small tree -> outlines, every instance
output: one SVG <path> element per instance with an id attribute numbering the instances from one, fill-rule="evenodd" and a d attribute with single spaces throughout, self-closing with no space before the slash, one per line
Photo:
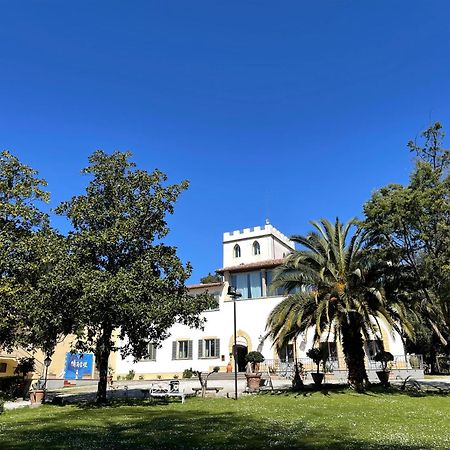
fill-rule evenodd
<path id="1" fill-rule="evenodd" d="M 257 373 L 257 365 L 265 360 L 264 357 L 261 352 L 256 351 L 252 351 L 247 354 L 245 358 L 246 362 L 251 364 L 251 368 L 253 373 Z"/>
<path id="2" fill-rule="evenodd" d="M 208 373 L 205 375 L 203 372 L 199 371 L 192 371 L 192 374 L 197 375 L 199 379 L 201 386 L 202 398 L 204 398 L 206 394 L 207 387 L 207 383 L 208 379 L 211 374 L 216 373 L 220 370 L 220 366 L 215 366 L 212 371 Z"/>
<path id="3" fill-rule="evenodd" d="M 385 351 L 380 351 L 374 356 L 373 360 L 377 362 L 380 362 L 382 367 L 382 371 L 385 372 L 387 371 L 387 367 L 388 363 L 393 361 L 394 359 L 393 355 L 389 352 Z"/>
<path id="4" fill-rule="evenodd" d="M 327 358 L 326 353 L 323 349 L 319 348 L 312 348 L 308 350 L 306 354 L 309 358 L 313 360 L 317 367 L 317 373 L 319 373 L 319 370 L 320 362 L 325 361 L 326 361 Z"/>

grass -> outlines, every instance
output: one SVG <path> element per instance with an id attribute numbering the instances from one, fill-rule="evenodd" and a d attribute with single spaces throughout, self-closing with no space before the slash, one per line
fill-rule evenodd
<path id="1" fill-rule="evenodd" d="M 403 394 L 370 393 L 362 394 L 345 391 L 296 396 L 292 394 L 248 396 L 237 401 L 230 399 L 188 399 L 184 405 L 176 401 L 165 404 L 151 404 L 139 401 L 129 404 L 123 402 L 100 408 L 92 406 L 72 405 L 63 407 L 46 405 L 39 408 L 9 411 L 0 416 L 0 449 L 94 449 L 211 448 L 252 448 L 359 449 L 450 449 L 450 435 L 448 431 L 450 412 L 450 397 L 436 396 L 414 397 Z"/>

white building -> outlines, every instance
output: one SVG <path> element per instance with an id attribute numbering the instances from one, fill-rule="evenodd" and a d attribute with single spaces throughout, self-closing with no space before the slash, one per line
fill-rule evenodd
<path id="1" fill-rule="evenodd" d="M 280 361 L 293 358 L 294 352 L 292 345 L 277 354 L 269 339 L 263 340 L 268 315 L 272 310 L 284 297 L 268 291 L 274 268 L 281 264 L 283 258 L 295 249 L 294 243 L 269 223 L 264 226 L 224 233 L 223 238 L 223 267 L 217 271 L 223 275 L 223 282 L 192 285 L 188 288 L 193 295 L 207 291 L 217 299 L 216 307 L 203 313 L 207 323 L 203 330 L 192 329 L 184 325 L 178 324 L 172 327 L 170 338 L 163 342 L 161 348 L 151 348 L 149 359 L 134 362 L 132 357 L 123 359 L 117 354 L 116 375 L 126 375 L 130 370 L 134 370 L 136 378 L 150 379 L 159 376 L 163 378 L 180 376 L 185 369 L 191 368 L 195 370 L 207 371 L 218 365 L 223 372 L 232 359 L 234 341 L 233 328 L 233 302 L 227 295 L 228 286 L 233 284 L 243 296 L 236 301 L 237 315 L 237 358 L 239 370 L 244 371 L 246 352 L 257 350 L 262 352 L 268 364 L 277 366 Z M 405 355 L 401 337 L 386 326 L 382 333 L 385 349 L 395 355 Z M 332 362 L 334 371 L 345 370 L 345 364 L 340 343 L 328 342 Z M 312 332 L 297 341 L 297 358 L 305 358 L 307 350 L 313 346 Z M 366 351 L 369 359 L 376 350 L 375 341 L 366 343 Z M 404 357 L 404 368 L 409 364 Z"/>

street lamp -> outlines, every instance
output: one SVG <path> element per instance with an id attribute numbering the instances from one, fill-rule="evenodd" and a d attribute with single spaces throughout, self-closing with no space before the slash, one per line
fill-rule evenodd
<path id="1" fill-rule="evenodd" d="M 44 388 L 44 392 L 46 392 L 47 388 L 47 384 L 48 368 L 50 365 L 52 361 L 49 355 L 47 355 L 47 356 L 44 360 L 45 371 Z"/>
<path id="2" fill-rule="evenodd" d="M 236 326 L 236 299 L 242 296 L 241 292 L 237 292 L 236 287 L 229 285 L 227 294 L 233 299 L 234 309 L 234 347 L 233 351 L 234 359 L 234 370 L 235 392 L 235 401 L 238 397 L 237 388 L 237 338 L 236 333 L 237 335 Z"/>

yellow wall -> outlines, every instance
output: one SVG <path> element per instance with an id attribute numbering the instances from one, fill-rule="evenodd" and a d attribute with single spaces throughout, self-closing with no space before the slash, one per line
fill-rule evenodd
<path id="1" fill-rule="evenodd" d="M 48 378 L 63 378 L 67 352 L 70 352 L 74 337 L 69 335 L 61 342 L 57 345 L 54 352 L 51 356 L 51 363 L 48 369 Z M 14 370 L 17 364 L 18 358 L 29 356 L 34 356 L 36 360 L 36 371 L 32 378 L 38 378 L 42 375 L 44 375 L 44 367 L 43 363 L 46 356 L 42 351 L 37 351 L 33 353 L 29 353 L 22 350 L 18 349 L 6 357 L 0 357 L 0 362 L 7 362 L 7 373 L 0 373 L 0 377 L 9 376 L 14 375 Z M 109 364 L 115 372 L 116 364 L 116 353 L 111 353 L 109 361 Z M 116 336 L 112 336 L 114 341 Z M 95 368 L 93 375 L 95 378 Z"/>

